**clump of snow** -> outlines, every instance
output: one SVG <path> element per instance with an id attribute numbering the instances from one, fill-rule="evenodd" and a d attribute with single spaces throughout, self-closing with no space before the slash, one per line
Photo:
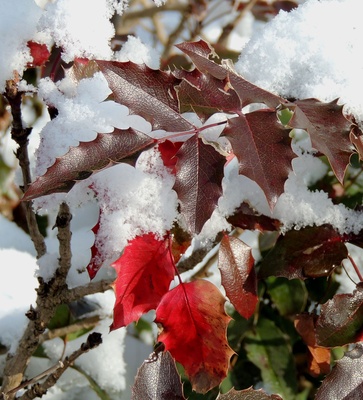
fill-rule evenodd
<path id="1" fill-rule="evenodd" d="M 37 24 L 41 16 L 42 10 L 31 0 L 2 0 L 1 5 L 0 28 L 0 92 L 4 91 L 6 80 L 12 79 L 14 71 L 22 73 L 26 67 L 27 63 L 32 61 L 29 48 L 27 46 L 27 42 L 33 38 L 37 30 Z"/>
<path id="2" fill-rule="evenodd" d="M 261 30 L 254 34 L 244 48 L 236 65 L 237 71 L 247 79 L 259 86 L 283 96 L 293 98 L 307 98 L 314 97 L 324 101 L 331 101 L 337 98 L 346 105 L 347 112 L 354 113 L 358 120 L 363 121 L 363 100 L 358 88 L 363 86 L 363 61 L 361 56 L 363 28 L 360 14 L 357 10 L 357 0 L 309 0 L 290 12 L 281 12 Z"/>

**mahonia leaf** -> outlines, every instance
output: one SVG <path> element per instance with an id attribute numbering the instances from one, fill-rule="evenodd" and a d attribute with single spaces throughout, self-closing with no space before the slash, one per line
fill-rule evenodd
<path id="1" fill-rule="evenodd" d="M 174 277 L 175 272 L 174 265 L 169 247 L 169 239 L 158 240 L 153 233 L 149 233 L 135 238 L 126 246 L 122 255 L 113 265 L 117 273 L 117 278 L 114 284 L 116 299 L 114 309 L 113 323 L 110 328 L 112 330 L 125 326 L 132 322 L 137 321 L 141 315 L 157 307 L 162 297 L 168 292 L 170 284 Z"/>
<path id="2" fill-rule="evenodd" d="M 359 400 L 362 398 L 363 388 L 363 375 L 361 372 L 363 369 L 363 344 L 357 344 L 354 348 L 348 352 L 346 352 L 343 358 L 337 361 L 331 372 L 324 380 L 321 386 L 318 390 L 315 396 L 315 400 L 339 399 Z"/>
<path id="3" fill-rule="evenodd" d="M 135 64 L 131 62 L 101 61 L 97 61 L 99 67 L 104 75 L 113 94 L 114 101 L 127 106 L 132 113 L 141 116 L 151 123 L 154 130 L 161 129 L 168 131 L 185 131 L 194 129 L 194 126 L 181 116 L 179 112 L 178 102 L 174 86 L 181 82 L 170 72 L 166 72 L 158 70 L 154 70 L 142 64 Z"/>
<path id="4" fill-rule="evenodd" d="M 261 370 L 261 374 L 264 386 L 269 388 L 269 391 L 280 394 L 284 400 L 296 400 L 297 383 L 295 366 L 290 346 L 286 339 L 285 334 L 276 326 L 276 322 L 265 318 L 261 315 L 254 329 L 247 333 L 244 341 L 248 359 L 256 365 Z"/>
<path id="5" fill-rule="evenodd" d="M 274 247 L 264 258 L 260 266 L 258 274 L 260 278 L 265 278 L 271 276 L 285 277 L 289 279 L 304 279 L 311 277 L 328 276 L 335 267 L 341 264 L 342 260 L 347 257 L 348 252 L 342 238 L 334 228 L 328 225 L 324 225 L 317 227 L 309 227 L 299 230 L 292 230 L 279 237 Z"/>
<path id="6" fill-rule="evenodd" d="M 363 283 L 359 283 L 353 293 L 336 295 L 321 306 L 321 311 L 316 323 L 316 330 L 317 344 L 321 346 L 330 347 L 342 346 L 350 343 L 354 343 L 360 336 L 363 324 Z"/>
<path id="7" fill-rule="evenodd" d="M 76 182 L 87 178 L 96 172 L 115 163 L 122 162 L 134 163 L 140 152 L 154 145 L 156 140 L 138 131 L 131 128 L 125 130 L 116 129 L 111 133 L 98 133 L 96 139 L 90 142 L 82 142 L 76 147 L 71 147 L 67 153 L 61 157 L 57 158 L 54 164 L 47 170 L 45 174 L 37 178 L 30 186 L 24 195 L 23 200 L 30 200 L 38 197 L 57 192 L 67 192 L 73 187 Z"/>
<path id="8" fill-rule="evenodd" d="M 282 400 L 282 398 L 278 395 L 274 394 L 270 395 L 266 393 L 262 390 L 254 390 L 253 388 L 249 388 L 244 390 L 237 391 L 233 388 L 224 394 L 219 394 L 216 400 Z"/>
<path id="9" fill-rule="evenodd" d="M 198 234 L 217 206 L 218 200 L 222 194 L 222 181 L 224 169 L 225 158 L 220 154 L 211 146 L 206 144 L 195 135 L 184 143 L 177 153 L 176 156 L 178 160 L 176 164 L 176 180 L 174 185 L 174 189 L 177 193 L 180 204 L 180 210 L 186 221 L 187 227 L 191 234 Z"/>
<path id="10" fill-rule="evenodd" d="M 161 324 L 162 330 L 157 340 L 162 342 L 176 361 L 182 364 L 194 390 L 201 393 L 205 393 L 214 387 L 220 384 L 227 374 L 231 357 L 234 353 L 228 344 L 226 335 L 227 325 L 231 319 L 225 312 L 224 307 L 225 299 L 216 286 L 206 280 L 196 280 L 189 283 L 182 283 L 167 293 L 162 299 L 156 310 L 155 322 Z"/>
<path id="11" fill-rule="evenodd" d="M 201 40 L 196 42 L 186 42 L 176 45 L 179 49 L 189 56 L 199 71 L 204 74 L 208 74 L 220 80 L 224 80 L 227 79 L 240 98 L 242 107 L 241 108 L 248 104 L 255 103 L 264 103 L 270 107 L 276 107 L 282 103 L 288 102 L 282 98 L 271 93 L 249 82 L 236 73 L 232 67 L 231 63 L 226 61 L 221 66 L 209 58 L 211 56 L 216 58 L 217 56 L 214 50 L 207 42 Z M 227 103 L 225 106 L 230 107 Z"/>
<path id="12" fill-rule="evenodd" d="M 245 318 L 248 319 L 252 316 L 258 303 L 257 288 L 257 280 L 254 265 L 254 259 L 251 252 L 251 248 L 238 238 L 231 237 L 224 235 L 221 241 L 218 256 L 218 268 L 220 268 L 222 284 L 226 291 L 226 294 L 238 313 Z"/>
<path id="13" fill-rule="evenodd" d="M 257 183 L 264 192 L 271 209 L 273 208 L 280 194 L 284 193 L 284 184 L 291 169 L 291 161 L 296 155 L 292 152 L 289 135 L 289 131 L 282 126 L 278 121 L 274 110 L 264 109 L 243 115 L 230 119 L 223 133 L 230 141 L 233 151 L 237 158 L 239 163 L 239 173 L 246 176 Z"/>
<path id="14" fill-rule="evenodd" d="M 297 331 L 300 335 L 307 346 L 309 351 L 308 364 L 308 368 L 309 374 L 315 377 L 319 377 L 322 374 L 328 374 L 330 371 L 330 367 L 331 353 L 330 349 L 318 346 L 316 342 L 315 327 L 316 315 L 305 313 L 303 313 L 296 316 L 294 323 L 295 327 Z"/>
<path id="15" fill-rule="evenodd" d="M 264 215 L 261 215 L 248 204 L 244 202 L 234 211 L 234 213 L 227 219 L 230 224 L 236 227 L 243 229 L 253 230 L 257 230 L 261 232 L 268 231 L 274 231 L 279 229 L 280 225 L 280 221 Z"/>
<path id="16" fill-rule="evenodd" d="M 140 368 L 138 370 L 132 390 L 132 395 L 131 400 L 185 400 L 183 393 L 183 387 L 174 360 L 168 351 L 163 352 L 153 353 L 149 359 L 144 361 Z"/>
<path id="17" fill-rule="evenodd" d="M 352 123 L 342 114 L 343 106 L 337 104 L 337 100 L 327 103 L 323 103 L 316 99 L 300 100 L 295 102 L 294 113 L 289 123 L 293 128 L 305 129 L 309 133 L 313 147 L 327 157 L 332 168 L 339 182 L 343 184 L 344 175 L 354 148 L 350 140 L 350 134 L 352 127 Z"/>

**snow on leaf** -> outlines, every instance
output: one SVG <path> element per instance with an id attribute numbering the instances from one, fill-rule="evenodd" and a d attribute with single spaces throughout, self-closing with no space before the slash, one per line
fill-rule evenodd
<path id="1" fill-rule="evenodd" d="M 68 192 L 74 185 L 77 181 L 85 179 L 94 173 L 114 163 L 123 162 L 134 163 L 140 152 L 154 145 L 156 141 L 143 133 L 130 128 L 126 130 L 115 129 L 112 133 L 98 133 L 96 139 L 90 142 L 82 142 L 76 147 L 71 147 L 65 155 L 56 159 L 55 163 L 47 170 L 45 174 L 35 180 L 31 185 L 24 195 L 23 200 L 30 200 L 45 195 L 57 192 Z"/>
<path id="2" fill-rule="evenodd" d="M 181 82 L 169 72 L 165 72 L 158 70 L 153 70 L 145 65 L 135 64 L 131 62 L 123 62 L 97 61 L 99 67 L 106 79 L 113 94 L 113 100 L 128 107 L 131 113 L 140 115 L 152 124 L 154 130 L 158 129 L 162 129 L 173 132 L 178 131 L 187 131 L 195 127 L 180 115 L 174 86 Z"/>
<path id="3" fill-rule="evenodd" d="M 363 374 L 359 372 L 363 369 L 363 344 L 357 344 L 354 348 L 345 354 L 343 358 L 337 361 L 331 372 L 324 380 L 321 386 L 318 390 L 315 396 L 315 400 L 340 399 L 345 399 L 358 400 L 362 398 L 363 388 Z"/>
<path id="4" fill-rule="evenodd" d="M 328 347 L 342 346 L 350 343 L 354 343 L 360 336 L 363 324 L 363 284 L 359 283 L 353 293 L 336 295 L 321 306 L 321 312 L 316 323 L 316 330 L 317 344 L 321 346 Z"/>
<path id="5" fill-rule="evenodd" d="M 342 114 L 343 106 L 337 104 L 337 100 L 327 103 L 323 103 L 316 99 L 300 100 L 295 102 L 294 115 L 288 124 L 294 128 L 305 129 L 309 134 L 314 148 L 323 154 L 326 155 L 333 170 L 338 180 L 343 184 L 344 175 L 354 148 L 351 143 L 350 138 L 350 132 L 352 128 L 352 123 Z"/>
<path id="6" fill-rule="evenodd" d="M 162 330 L 157 340 L 162 342 L 175 360 L 182 364 L 194 390 L 201 393 L 205 393 L 219 384 L 227 375 L 230 359 L 234 352 L 228 345 L 226 334 L 227 326 L 231 319 L 225 312 L 224 307 L 225 299 L 216 286 L 206 280 L 198 280 L 188 283 L 180 284 L 165 295 L 156 310 L 156 317 L 155 322 L 161 324 Z"/>
<path id="7" fill-rule="evenodd" d="M 257 390 L 252 389 L 254 388 L 250 388 L 243 390 L 237 391 L 233 388 L 224 394 L 219 394 L 216 400 L 282 400 L 282 398 L 278 395 L 274 394 L 270 395 L 266 393 L 262 390 L 261 389 Z"/>
<path id="8" fill-rule="evenodd" d="M 184 400 L 182 384 L 176 367 L 175 362 L 168 351 L 165 352 L 153 353 L 149 359 L 144 361 L 140 368 L 138 370 L 132 390 L 132 395 L 131 400 L 180 400 Z"/>
<path id="9" fill-rule="evenodd" d="M 316 316 L 312 314 L 303 313 L 296 316 L 294 323 L 295 327 L 297 331 L 300 335 L 307 346 L 309 351 L 308 362 L 308 366 L 309 374 L 315 377 L 318 377 L 322 374 L 326 374 L 330 372 L 330 367 L 331 353 L 330 349 L 321 347 L 317 345 L 316 341 L 315 330 L 315 326 Z"/>
<path id="10" fill-rule="evenodd" d="M 264 278 L 271 276 L 285 277 L 289 279 L 305 279 L 309 277 L 329 276 L 334 267 L 341 264 L 342 260 L 346 258 L 348 253 L 342 238 L 329 224 L 317 227 L 308 227 L 297 231 L 293 229 L 284 235 L 279 237 L 274 247 L 264 258 L 260 266 L 259 273 L 259 278 Z"/>
<path id="11" fill-rule="evenodd" d="M 210 56 L 216 57 L 214 50 L 207 42 L 201 40 L 197 42 L 186 42 L 176 45 L 179 49 L 189 56 L 199 71 L 204 74 L 208 74 L 220 80 L 224 80 L 227 79 L 232 87 L 236 92 L 240 99 L 242 107 L 252 103 L 264 103 L 270 107 L 276 107 L 282 103 L 286 103 L 286 100 L 252 84 L 243 78 L 235 72 L 230 63 L 224 61 L 222 65 L 220 65 L 210 59 Z M 230 107 L 227 103 L 225 107 Z"/>
<path id="12" fill-rule="evenodd" d="M 251 248 L 242 241 L 237 238 L 224 235 L 221 242 L 218 257 L 218 267 L 221 273 L 222 284 L 226 291 L 227 296 L 239 314 L 248 320 L 252 316 L 258 303 L 257 288 L 257 281 L 254 266 L 254 259 L 251 253 Z"/>
<path id="13" fill-rule="evenodd" d="M 233 151 L 237 158 L 239 163 L 239 173 L 246 176 L 257 183 L 264 192 L 271 209 L 273 208 L 278 198 L 284 191 L 284 184 L 291 169 L 291 161 L 296 156 L 291 149 L 290 140 L 288 132 L 278 121 L 274 110 L 265 109 L 246 114 L 230 119 L 223 133 L 230 141 Z"/>
<path id="14" fill-rule="evenodd" d="M 174 277 L 175 272 L 174 265 L 169 248 L 169 239 L 158 240 L 153 233 L 149 233 L 137 237 L 129 242 L 122 255 L 113 265 L 117 273 L 117 277 L 114 283 L 114 287 L 116 298 L 114 309 L 113 323 L 110 328 L 112 330 L 125 326 L 132 322 L 137 321 L 141 315 L 157 307 L 161 299 L 169 289 L 170 283 Z"/>
<path id="15" fill-rule="evenodd" d="M 180 202 L 180 210 L 185 219 L 188 229 L 191 234 L 198 234 L 201 230 L 204 224 L 211 216 L 217 205 L 218 200 L 222 194 L 222 181 L 225 158 L 221 155 L 211 146 L 206 144 L 195 135 L 184 143 L 177 153 L 176 156 L 178 160 L 176 164 L 176 179 L 174 187 Z"/>

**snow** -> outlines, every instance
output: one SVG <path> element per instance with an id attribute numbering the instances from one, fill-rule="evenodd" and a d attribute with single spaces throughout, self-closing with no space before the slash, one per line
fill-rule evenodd
<path id="1" fill-rule="evenodd" d="M 3 272 L 0 284 L 0 342 L 13 352 L 26 323 L 25 313 L 34 302 L 38 275 L 47 281 L 52 277 L 58 262 L 57 229 L 52 230 L 60 202 L 65 200 L 70 206 L 72 214 L 72 267 L 66 282 L 71 288 L 89 282 L 85 267 L 91 258 L 91 250 L 95 237 L 92 231 L 100 212 L 100 226 L 96 243 L 106 258 L 97 279 L 114 276 L 110 264 L 118 258 L 127 241 L 139 234 L 149 232 L 163 236 L 178 216 L 176 193 L 172 190 L 174 178 L 162 163 L 157 148 L 143 152 L 135 167 L 125 164 L 114 165 L 75 185 L 69 193 L 46 196 L 34 202 L 38 212 L 49 216 L 49 228 L 47 232 L 47 253 L 37 261 L 30 238 L 14 224 L 0 215 L 0 255 Z M 315 97 L 327 102 L 339 97 L 347 112 L 351 112 L 363 126 L 363 102 L 359 88 L 363 87 L 362 27 L 358 0 L 309 0 L 291 13 L 282 12 L 268 23 L 256 29 L 251 14 L 232 39 L 234 49 L 243 49 L 236 67 L 237 71 L 254 83 L 282 96 L 300 98 Z M 97 58 L 145 63 L 152 69 L 159 68 L 160 54 L 147 43 L 131 35 L 121 50 L 115 54 L 109 45 L 114 32 L 110 19 L 115 12 L 122 13 L 128 2 L 111 0 L 93 0 L 91 8 L 86 0 L 33 1 L 29 0 L 0 0 L 1 11 L 0 18 L 0 92 L 4 90 L 6 80 L 12 78 L 14 69 L 21 76 L 31 58 L 26 43 L 30 40 L 61 47 L 63 61 L 70 61 L 77 57 Z M 28 91 L 35 91 L 43 103 L 57 108 L 59 114 L 52 121 L 45 114 L 38 120 L 31 136 L 31 163 L 34 176 L 40 176 L 72 146 L 95 139 L 98 133 L 112 133 L 114 128 L 125 129 L 132 127 L 156 138 L 167 133 L 152 132 L 150 123 L 139 116 L 130 114 L 128 108 L 107 99 L 111 92 L 102 73 L 77 81 L 72 74 L 66 72 L 66 78 L 55 83 L 47 78 L 40 79 L 36 89 L 21 83 Z M 361 229 L 363 218 L 361 213 L 333 203 L 325 192 L 307 190 L 309 186 L 326 174 L 326 166 L 314 156 L 310 141 L 301 139 L 293 143 L 296 157 L 283 194 L 272 213 L 261 190 L 256 183 L 238 173 L 235 158 L 226 166 L 222 197 L 214 214 L 194 241 L 196 246 L 210 242 L 221 229 L 231 229 L 225 218 L 243 201 L 247 201 L 259 212 L 279 219 L 283 224 L 283 231 L 318 224 L 330 223 L 341 232 L 356 232 Z M 89 297 L 99 303 L 103 320 L 96 330 L 103 332 L 103 345 L 79 359 L 77 365 L 88 372 L 102 387 L 118 398 L 120 392 L 127 397 L 137 367 L 151 350 L 151 346 L 131 338 L 124 329 L 109 333 L 114 297 L 112 291 Z M 87 383 L 84 377 L 72 371 L 44 398 L 53 400 L 93 398 L 92 392 L 80 395 Z M 44 344 L 49 358 L 47 365 L 32 358 L 28 372 L 29 377 L 42 371 L 58 360 L 64 343 L 58 338 Z M 204 139 L 218 141 L 220 146 L 227 146 L 219 137 L 223 126 L 201 131 Z M 259 259 L 257 233 L 247 232 L 243 238 L 252 246 L 255 258 Z M 13 145 L 9 144 L 4 151 L 6 163 L 14 165 Z M 212 24 L 205 36 L 212 38 L 220 35 L 220 25 Z M 66 344 L 66 355 L 77 348 L 85 336 Z M 24 114 L 26 122 L 31 126 L 33 117 L 25 103 Z M 224 114 L 215 114 L 206 124 L 223 121 Z M 192 113 L 188 118 L 197 126 L 203 125 Z M 352 248 L 353 257 L 359 261 L 363 259 L 356 249 Z M 65 394 L 70 381 L 74 394 Z M 234 15 L 224 16 L 224 23 L 228 23 Z M 345 282 L 340 290 L 352 290 Z M 158 7 L 164 1 L 154 1 Z M 0 356 L 0 367 L 5 361 Z"/>

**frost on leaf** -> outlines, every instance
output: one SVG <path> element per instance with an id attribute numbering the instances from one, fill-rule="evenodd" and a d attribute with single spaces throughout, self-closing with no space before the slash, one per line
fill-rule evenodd
<path id="1" fill-rule="evenodd" d="M 125 249 L 123 254 L 113 265 L 117 273 L 117 277 L 114 286 L 116 298 L 114 310 L 113 322 L 110 329 L 113 330 L 127 325 L 132 322 L 136 321 L 145 313 L 157 307 L 161 299 L 169 289 L 170 283 L 174 277 L 174 265 L 169 248 L 169 239 L 159 240 L 153 234 L 149 233 L 131 240 Z"/>
<path id="2" fill-rule="evenodd" d="M 359 339 L 363 324 L 363 285 L 361 282 L 352 294 L 338 294 L 321 306 L 321 311 L 316 323 L 316 327 L 317 345 L 328 347 L 342 346 L 354 342 Z"/>
<path id="3" fill-rule="evenodd" d="M 319 227 L 310 227 L 299 230 L 294 230 L 287 232 L 285 236 L 280 236 L 272 250 L 264 257 L 259 270 L 259 277 L 264 278 L 271 276 L 284 277 L 290 279 L 298 278 L 303 279 L 310 277 L 314 278 L 322 276 L 328 276 L 335 267 L 341 264 L 342 260 L 347 257 L 348 252 L 342 238 L 336 230 L 327 224 Z"/>
<path id="4" fill-rule="evenodd" d="M 221 273 L 222 284 L 226 291 L 227 296 L 239 314 L 247 319 L 252 316 L 258 303 L 257 288 L 257 281 L 254 266 L 254 260 L 251 252 L 251 248 L 237 238 L 231 237 L 224 235 L 221 242 L 218 259 L 218 267 Z"/>
<path id="5" fill-rule="evenodd" d="M 337 361 L 331 372 L 324 380 L 321 386 L 318 390 L 315 396 L 315 400 L 340 399 L 347 399 L 358 400 L 362 398 L 363 388 L 363 375 L 361 372 L 363 369 L 363 344 L 357 344 L 352 350 L 346 353 L 342 359 Z"/>
<path id="6" fill-rule="evenodd" d="M 24 195 L 23 200 L 30 200 L 38 197 L 57 192 L 67 192 L 74 186 L 76 182 L 87 178 L 95 172 L 107 167 L 113 163 L 124 162 L 133 164 L 140 152 L 154 145 L 156 141 L 143 133 L 130 128 L 126 130 L 115 129 L 112 133 L 98 133 L 96 139 L 90 142 L 82 142 L 76 147 L 71 147 L 65 155 L 56 159 L 55 163 L 47 170 L 45 174 L 37 178 L 31 185 Z"/>
<path id="7" fill-rule="evenodd" d="M 266 393 L 262 390 L 255 390 L 251 388 L 249 388 L 244 390 L 236 391 L 233 387 L 231 390 L 224 394 L 219 394 L 216 400 L 282 400 L 282 398 L 278 395 L 274 394 L 270 395 Z"/>
<path id="8" fill-rule="evenodd" d="M 237 158 L 239 163 L 239 173 L 246 176 L 257 183 L 264 192 L 271 209 L 273 208 L 278 198 L 284 191 L 284 184 L 291 169 L 291 161 L 296 156 L 291 149 L 289 133 L 278 121 L 274 110 L 265 109 L 253 112 L 230 119 L 223 134 L 230 141 L 233 151 Z"/>
<path id="9" fill-rule="evenodd" d="M 184 143 L 177 153 L 176 174 L 176 180 L 174 185 L 174 189 L 177 193 L 180 204 L 180 210 L 186 221 L 187 227 L 191 234 L 198 234 L 201 230 L 204 224 L 211 216 L 217 205 L 219 199 L 222 194 L 222 181 L 225 158 L 214 150 L 212 146 L 205 144 L 195 135 Z"/>
<path id="10" fill-rule="evenodd" d="M 156 310 L 155 322 L 162 326 L 162 331 L 157 339 L 162 342 L 175 360 L 182 364 L 194 390 L 201 393 L 205 393 L 214 387 L 220 384 L 227 374 L 231 357 L 234 353 L 228 344 L 226 334 L 228 324 L 231 319 L 225 312 L 224 307 L 225 299 L 216 286 L 206 280 L 198 280 L 188 283 L 180 284 L 165 295 Z"/>
<path id="11" fill-rule="evenodd" d="M 165 351 L 166 352 L 153 353 L 151 358 L 145 360 L 139 369 L 132 389 L 132 395 L 131 400 L 184 400 L 183 391 L 181 380 L 174 361 L 169 352 Z M 155 359 L 152 358 L 154 355 Z"/>

